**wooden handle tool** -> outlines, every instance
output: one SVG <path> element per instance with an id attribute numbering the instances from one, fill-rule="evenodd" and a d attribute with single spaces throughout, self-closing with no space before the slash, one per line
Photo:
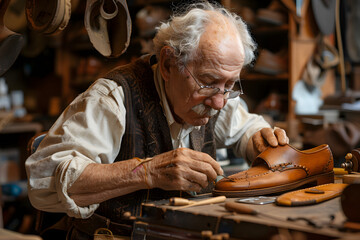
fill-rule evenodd
<path id="1" fill-rule="evenodd" d="M 184 198 L 178 197 L 172 197 L 171 199 L 170 197 L 169 204 L 172 206 L 182 206 L 192 204 L 194 201 L 189 200 Z"/>
<path id="2" fill-rule="evenodd" d="M 202 205 L 211 204 L 224 202 L 226 199 L 226 197 L 224 196 L 218 196 L 216 197 L 198 201 L 192 201 L 187 199 L 181 198 L 175 197 L 177 198 L 171 198 L 170 201 L 170 205 L 173 206 L 179 206 L 179 207 L 175 209 L 180 209 L 193 206 L 197 206 Z"/>
<path id="3" fill-rule="evenodd" d="M 251 208 L 244 204 L 233 202 L 228 202 L 224 204 L 226 205 L 225 206 L 226 210 L 233 212 L 240 213 L 240 214 L 257 215 L 258 213 L 257 211 Z"/>

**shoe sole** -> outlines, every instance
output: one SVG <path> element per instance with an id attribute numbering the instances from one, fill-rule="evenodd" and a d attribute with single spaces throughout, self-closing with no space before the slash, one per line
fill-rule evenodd
<path id="1" fill-rule="evenodd" d="M 264 195 L 282 192 L 286 191 L 293 190 L 306 184 L 314 184 L 314 186 L 329 183 L 333 183 L 334 181 L 334 171 L 330 172 L 313 176 L 294 182 L 278 186 L 263 188 L 247 190 L 237 191 L 229 191 L 213 190 L 213 195 L 216 196 L 223 195 L 221 196 L 232 197 L 246 197 Z"/>

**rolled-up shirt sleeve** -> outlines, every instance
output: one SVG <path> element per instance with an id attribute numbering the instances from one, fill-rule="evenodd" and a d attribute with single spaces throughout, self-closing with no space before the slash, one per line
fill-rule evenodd
<path id="1" fill-rule="evenodd" d="M 77 206 L 68 194 L 68 190 L 81 174 L 86 167 L 92 163 L 112 163 L 118 154 L 121 146 L 121 140 L 125 130 L 125 116 L 126 112 L 123 103 L 123 93 L 122 88 L 117 86 L 115 82 L 104 79 L 100 79 L 88 90 L 76 98 L 61 115 L 48 132 L 46 136 L 39 146 L 36 152 L 27 159 L 25 164 L 28 177 L 28 192 L 29 198 L 33 206 L 38 209 L 49 212 L 63 212 L 71 217 L 82 218 L 87 218 L 91 216 L 100 204 L 95 204 L 83 207 Z"/>
<path id="2" fill-rule="evenodd" d="M 253 135 L 255 133 L 261 129 L 266 127 L 270 127 L 269 123 L 266 122 L 262 116 L 256 114 L 252 114 L 245 110 L 241 103 L 239 97 L 234 99 L 229 99 L 225 107 L 221 110 L 215 125 L 215 137 L 218 148 L 227 148 L 231 147 L 236 155 L 243 158 L 247 159 L 246 151 L 248 142 Z"/>

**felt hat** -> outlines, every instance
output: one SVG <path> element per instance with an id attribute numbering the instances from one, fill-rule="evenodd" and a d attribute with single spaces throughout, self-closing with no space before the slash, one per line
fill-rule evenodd
<path id="1" fill-rule="evenodd" d="M 10 30 L 5 26 L 4 21 L 4 16 L 10 1 L 11 0 L 2 0 L 0 3 L 0 76 L 4 74 L 13 64 L 17 58 L 20 52 L 24 45 L 24 39 L 22 35 L 14 32 Z"/>
<path id="2" fill-rule="evenodd" d="M 91 42 L 95 49 L 105 57 L 114 58 L 118 57 L 125 52 L 129 45 L 132 28 L 131 27 L 131 20 L 126 0 L 87 0 L 85 12 L 84 24 L 89 36 Z"/>
<path id="3" fill-rule="evenodd" d="M 346 48 L 349 58 L 352 62 L 360 63 L 360 32 L 358 28 L 359 28 L 360 22 L 360 1 L 347 1 L 345 2 L 346 6 L 345 19 L 346 17 L 345 40 L 346 44 L 343 44 L 347 47 Z"/>
<path id="4" fill-rule="evenodd" d="M 34 31 L 43 33 L 48 34 L 55 34 L 64 29 L 67 25 L 70 19 L 71 13 L 71 0 L 26 0 L 26 17 L 28 22 L 28 26 Z"/>
<path id="5" fill-rule="evenodd" d="M 302 79 L 307 85 L 307 87 L 312 88 L 316 87 L 320 88 L 323 84 L 325 82 L 326 72 L 327 71 L 322 71 L 322 70 L 318 64 L 317 64 L 313 58 L 310 58 L 306 65 L 302 74 Z"/>
<path id="6" fill-rule="evenodd" d="M 4 22 L 7 27 L 11 30 L 15 32 L 20 32 L 27 28 L 27 21 L 25 11 L 25 0 L 11 0 L 4 16 Z"/>
<path id="7" fill-rule="evenodd" d="M 324 70 L 337 66 L 339 63 L 339 55 L 338 50 L 324 39 L 322 39 L 319 43 L 316 50 L 314 57 L 316 63 L 320 66 L 322 70 Z"/>
<path id="8" fill-rule="evenodd" d="M 336 5 L 336 0 L 313 0 L 311 1 L 312 5 L 312 9 L 315 19 L 315 20 L 320 31 L 323 35 L 328 35 L 332 33 L 333 33 L 335 27 Z"/>

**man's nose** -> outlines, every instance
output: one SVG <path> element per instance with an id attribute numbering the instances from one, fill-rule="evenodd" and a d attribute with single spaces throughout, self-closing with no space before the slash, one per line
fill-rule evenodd
<path id="1" fill-rule="evenodd" d="M 205 98 L 204 104 L 211 107 L 212 108 L 216 110 L 221 110 L 225 105 L 227 101 L 227 99 L 224 99 L 224 95 L 220 93 L 214 95 L 213 96 L 206 99 Z"/>

